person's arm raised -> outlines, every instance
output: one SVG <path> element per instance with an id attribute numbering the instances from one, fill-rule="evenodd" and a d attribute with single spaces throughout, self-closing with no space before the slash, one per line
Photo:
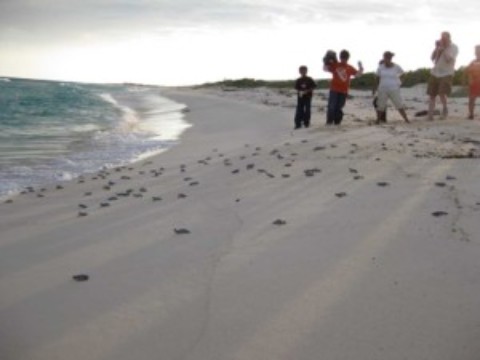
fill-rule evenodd
<path id="1" fill-rule="evenodd" d="M 364 71 L 363 65 L 361 61 L 358 61 L 358 71 L 356 75 L 355 76 L 355 77 L 359 77 L 359 76 L 363 75 Z"/>

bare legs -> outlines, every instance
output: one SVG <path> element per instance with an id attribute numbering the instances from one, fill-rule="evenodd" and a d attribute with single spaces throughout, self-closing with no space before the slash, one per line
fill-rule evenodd
<path id="1" fill-rule="evenodd" d="M 382 123 L 386 123 L 386 120 L 382 120 L 380 119 L 385 119 L 385 111 L 377 111 L 377 116 L 378 118 L 376 123 L 378 124 Z M 406 123 L 410 123 L 410 122 L 406 113 L 405 109 L 401 108 L 402 109 L 398 109 L 399 112 Z"/>
<path id="2" fill-rule="evenodd" d="M 405 122 L 408 123 L 410 122 L 405 111 L 405 109 L 401 108 L 403 109 L 400 109 L 398 110 Z"/>
<path id="3" fill-rule="evenodd" d="M 447 97 L 445 94 L 441 94 L 443 95 L 439 95 L 439 98 L 443 108 L 442 111 L 442 118 L 444 119 L 448 116 Z M 433 120 L 433 116 L 435 109 L 436 101 L 436 97 L 434 96 L 430 96 L 428 114 L 428 120 Z"/>
<path id="4" fill-rule="evenodd" d="M 471 95 L 469 96 L 468 109 L 469 113 L 468 118 L 469 119 L 473 120 L 474 118 L 474 110 L 476 97 Z"/>

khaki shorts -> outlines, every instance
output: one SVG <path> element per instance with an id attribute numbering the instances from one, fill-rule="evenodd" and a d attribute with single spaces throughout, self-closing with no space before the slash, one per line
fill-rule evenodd
<path id="1" fill-rule="evenodd" d="M 386 110 L 387 106 L 388 99 L 390 99 L 398 111 L 399 110 L 404 108 L 404 106 L 403 101 L 400 93 L 400 89 L 378 89 L 378 91 L 377 110 L 383 112 Z"/>
<path id="2" fill-rule="evenodd" d="M 439 95 L 447 95 L 447 96 L 451 94 L 452 86 L 453 76 L 437 77 L 431 75 L 429 79 L 427 90 L 427 94 L 432 97 Z"/>

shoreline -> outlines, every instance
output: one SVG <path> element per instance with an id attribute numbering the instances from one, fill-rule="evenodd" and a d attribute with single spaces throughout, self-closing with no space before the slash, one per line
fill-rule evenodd
<path id="1" fill-rule="evenodd" d="M 120 104 L 111 94 L 103 93 L 97 95 L 122 113 L 121 118 L 115 128 L 110 129 L 109 134 L 113 136 L 122 136 L 130 132 L 134 136 L 149 133 L 151 137 L 136 141 L 139 153 L 135 154 L 134 149 L 124 150 L 125 145 L 131 148 L 132 144 L 122 143 L 115 144 L 107 149 L 102 149 L 102 144 L 97 144 L 97 148 L 86 147 L 49 160 L 43 163 L 34 163 L 26 168 L 34 174 L 38 167 L 45 167 L 50 168 L 50 174 L 46 172 L 35 181 L 31 180 L 23 185 L 18 185 L 27 181 L 19 175 L 11 180 L 12 184 L 17 181 L 14 189 L 12 185 L 9 190 L 0 195 L 0 202 L 12 199 L 26 191 L 61 185 L 70 181 L 74 181 L 79 178 L 90 176 L 101 171 L 105 171 L 128 166 L 162 153 L 178 143 L 180 135 L 192 125 L 184 121 L 186 105 L 169 99 L 158 93 L 158 89 L 151 89 L 146 93 L 140 93 L 127 91 L 123 93 L 114 94 L 121 102 Z M 89 141 L 94 142 L 97 136 L 104 137 L 105 130 L 99 130 L 92 134 Z M 119 156 L 110 158 L 117 151 L 128 151 L 123 159 Z M 98 162 L 94 165 L 87 163 L 89 153 Z M 162 104 L 161 111 L 153 106 L 158 100 Z M 144 141 L 159 143 L 150 145 L 145 149 Z M 104 157 L 103 164 L 99 162 L 98 156 Z M 161 100 L 154 99 L 157 95 Z M 115 138 L 107 141 L 117 141 Z M 11 169 L 5 169 L 6 173 Z M 17 167 L 22 167 L 20 163 Z"/>

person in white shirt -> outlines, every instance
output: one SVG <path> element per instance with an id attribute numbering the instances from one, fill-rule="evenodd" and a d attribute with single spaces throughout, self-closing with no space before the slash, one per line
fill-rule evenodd
<path id="1" fill-rule="evenodd" d="M 428 85 L 427 92 L 430 98 L 429 103 L 428 119 L 432 121 L 435 108 L 436 97 L 438 96 L 443 106 L 442 117 L 444 120 L 448 115 L 447 98 L 451 93 L 451 89 L 455 67 L 455 61 L 458 54 L 458 48 L 451 40 L 451 36 L 449 32 L 442 32 L 440 40 L 436 41 L 435 48 L 432 53 L 431 59 L 434 63 Z"/>
<path id="2" fill-rule="evenodd" d="M 404 72 L 400 66 L 392 62 L 394 54 L 387 50 L 383 55 L 383 59 L 378 68 L 376 74 L 376 85 L 373 91 L 373 93 L 377 92 L 377 110 L 379 114 L 378 118 L 381 119 L 386 117 L 384 116 L 386 109 L 388 100 L 390 99 L 405 121 L 405 122 L 410 123 L 406 113 L 400 91 L 401 83 L 401 77 Z M 381 121 L 377 121 L 378 124 Z"/>

